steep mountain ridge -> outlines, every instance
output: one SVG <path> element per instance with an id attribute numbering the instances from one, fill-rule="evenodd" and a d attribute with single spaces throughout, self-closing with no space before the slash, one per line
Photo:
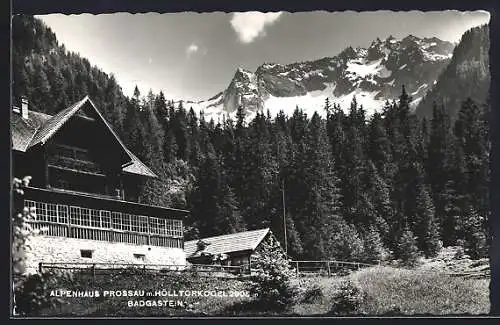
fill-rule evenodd
<path id="1" fill-rule="evenodd" d="M 213 97 L 205 101 L 184 103 L 198 111 L 203 110 L 206 117 L 218 119 L 225 115 L 233 116 L 240 104 L 246 109 L 249 119 L 258 111 L 270 110 L 272 116 L 281 110 L 290 115 L 297 105 L 311 115 L 315 110 L 322 114 L 322 107 L 326 98 L 347 108 L 353 96 L 357 96 L 358 102 L 366 107 L 368 114 L 380 109 L 385 101 L 398 97 L 403 83 L 413 97 L 415 105 L 420 101 L 427 91 L 450 61 L 454 47 L 452 43 L 434 38 L 420 38 L 411 35 L 399 40 L 391 36 L 384 40 L 376 39 L 368 48 L 348 47 L 336 56 L 322 58 L 318 60 L 287 64 L 265 63 L 257 68 L 255 72 L 238 68 L 227 88 Z"/>
<path id="2" fill-rule="evenodd" d="M 423 117 L 428 117 L 432 116 L 432 110 L 433 102 L 445 106 L 452 118 L 455 117 L 460 108 L 461 103 L 468 97 L 470 97 L 477 102 L 482 104 L 486 103 L 488 96 L 490 82 L 489 61 L 489 27 L 485 25 L 468 30 L 462 37 L 460 42 L 455 49 L 450 63 L 436 81 L 435 85 L 425 96 L 416 109 L 416 115 Z"/>

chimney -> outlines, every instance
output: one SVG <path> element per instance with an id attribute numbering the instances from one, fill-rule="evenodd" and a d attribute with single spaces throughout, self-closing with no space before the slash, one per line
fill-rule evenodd
<path id="1" fill-rule="evenodd" d="M 21 99 L 21 114 L 23 119 L 28 119 L 28 98 L 24 96 L 22 96 Z"/>

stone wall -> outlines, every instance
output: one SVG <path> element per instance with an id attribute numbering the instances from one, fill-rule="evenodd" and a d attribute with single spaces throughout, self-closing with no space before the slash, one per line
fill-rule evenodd
<path id="1" fill-rule="evenodd" d="M 98 263 L 149 264 L 174 265 L 185 266 L 186 264 L 185 254 L 182 248 L 173 248 L 110 242 L 62 237 L 55 237 L 39 235 L 29 239 L 27 243 L 29 246 L 26 253 L 26 273 L 33 273 L 37 271 L 40 262 L 51 263 Z M 82 250 L 88 250 L 92 251 L 92 258 L 82 257 Z"/>

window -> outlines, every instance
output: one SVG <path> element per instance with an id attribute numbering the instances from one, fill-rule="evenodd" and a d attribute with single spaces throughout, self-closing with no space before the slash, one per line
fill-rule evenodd
<path id="1" fill-rule="evenodd" d="M 144 216 L 130 215 L 131 221 L 131 226 L 130 230 L 134 232 L 138 232 L 147 233 L 147 217 Z"/>
<path id="2" fill-rule="evenodd" d="M 75 206 L 45 202 L 41 202 L 29 200 L 25 200 L 23 204 L 35 214 L 35 219 L 29 222 L 36 224 L 36 227 L 45 226 L 49 229 L 48 236 L 67 236 L 72 238 L 76 238 L 107 241 L 121 241 L 135 244 L 146 243 L 148 238 L 147 234 L 151 235 L 151 245 L 171 247 L 182 247 L 183 230 L 182 221 L 111 211 L 95 209 L 79 206 Z M 127 232 L 128 235 L 114 236 L 112 232 Z M 87 255 L 91 253 L 83 253 Z"/>
<path id="3" fill-rule="evenodd" d="M 126 231 L 130 231 L 131 221 L 131 215 L 126 213 L 123 213 L 122 218 L 122 230 Z"/>
<path id="4" fill-rule="evenodd" d="M 148 232 L 148 217 L 146 216 L 138 216 L 139 230 L 139 232 L 146 233 Z"/>
<path id="5" fill-rule="evenodd" d="M 36 202 L 35 209 L 36 207 L 36 215 L 37 221 L 47 221 L 47 212 L 46 210 L 47 204 L 42 202 Z"/>
<path id="6" fill-rule="evenodd" d="M 56 144 L 54 147 L 54 151 L 56 155 L 73 159 L 83 161 L 91 161 L 91 159 L 88 153 L 88 150 L 86 149 L 69 146 L 61 144 Z"/>
<path id="7" fill-rule="evenodd" d="M 172 220 L 173 222 L 173 236 L 182 237 L 183 235 L 183 227 L 182 220 Z"/>
<path id="8" fill-rule="evenodd" d="M 112 219 L 113 225 L 112 223 L 112 228 L 119 230 L 123 229 L 122 228 L 122 213 L 118 212 L 112 212 Z"/>
<path id="9" fill-rule="evenodd" d="M 81 254 L 81 257 L 86 258 L 92 258 L 93 252 L 92 250 L 80 250 Z"/>
<path id="10" fill-rule="evenodd" d="M 99 211 L 100 210 L 90 209 L 90 225 L 93 227 L 101 227 L 101 221 Z"/>
<path id="11" fill-rule="evenodd" d="M 56 223 L 58 222 L 57 211 L 57 206 L 58 205 L 49 203 L 46 205 L 47 217 L 47 221 Z"/>
<path id="12" fill-rule="evenodd" d="M 59 221 L 60 223 L 64 223 L 64 224 L 68 223 L 68 206 L 64 205 L 57 205 L 57 210 Z"/>
<path id="13" fill-rule="evenodd" d="M 80 207 L 70 206 L 70 223 L 73 225 L 80 225 L 82 224 L 81 217 L 81 212 Z"/>
<path id="14" fill-rule="evenodd" d="M 111 228 L 111 212 L 109 211 L 104 210 L 100 210 L 100 214 L 102 222 L 102 228 Z"/>
<path id="15" fill-rule="evenodd" d="M 142 254 L 137 253 L 133 254 L 136 259 L 141 261 L 144 262 L 145 260 L 145 254 Z"/>
<path id="16" fill-rule="evenodd" d="M 81 225 L 86 226 L 90 226 L 90 209 L 88 208 L 81 208 Z"/>

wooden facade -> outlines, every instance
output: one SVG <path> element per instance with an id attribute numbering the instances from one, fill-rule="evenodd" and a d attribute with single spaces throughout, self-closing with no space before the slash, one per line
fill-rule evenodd
<path id="1" fill-rule="evenodd" d="M 32 223 L 34 228 L 44 229 L 44 235 L 144 245 L 183 248 L 183 232 L 182 219 L 187 215 L 187 211 L 148 205 L 138 203 L 140 184 L 149 177 L 157 176 L 126 148 L 99 112 L 90 99 L 87 97 L 65 110 L 53 116 L 35 112 L 28 112 L 25 116 L 12 112 L 11 122 L 13 129 L 13 176 L 21 178 L 28 175 L 32 177 L 30 187 L 25 192 L 23 205 L 34 209 L 37 218 Z"/>

